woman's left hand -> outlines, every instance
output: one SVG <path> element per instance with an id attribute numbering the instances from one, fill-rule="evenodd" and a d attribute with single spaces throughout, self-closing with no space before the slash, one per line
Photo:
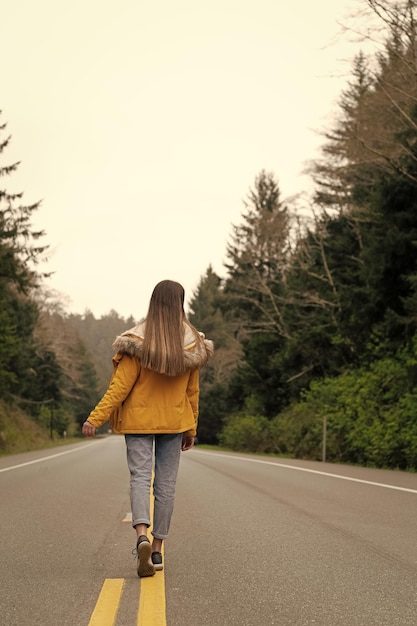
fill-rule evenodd
<path id="1" fill-rule="evenodd" d="M 181 449 L 182 451 L 186 451 L 192 448 L 194 444 L 195 437 L 184 434 L 182 440 L 182 444 Z"/>

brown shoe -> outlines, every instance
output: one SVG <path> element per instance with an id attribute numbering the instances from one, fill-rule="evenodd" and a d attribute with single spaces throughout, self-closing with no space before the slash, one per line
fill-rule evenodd
<path id="1" fill-rule="evenodd" d="M 155 569 L 151 559 L 152 549 L 151 545 L 148 539 L 144 534 L 138 537 L 136 549 L 137 551 L 137 573 L 139 577 L 147 577 L 155 575 Z"/>

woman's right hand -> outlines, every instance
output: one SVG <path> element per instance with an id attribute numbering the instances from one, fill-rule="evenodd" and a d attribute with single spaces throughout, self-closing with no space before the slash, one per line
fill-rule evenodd
<path id="1" fill-rule="evenodd" d="M 82 432 L 84 436 L 89 437 L 94 437 L 96 433 L 96 428 L 91 424 L 87 421 L 85 421 L 82 427 Z"/>

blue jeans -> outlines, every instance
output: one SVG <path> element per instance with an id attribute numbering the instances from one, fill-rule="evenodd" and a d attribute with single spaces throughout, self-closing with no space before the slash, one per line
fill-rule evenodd
<path id="1" fill-rule="evenodd" d="M 150 493 L 152 477 L 152 470 L 154 464 L 154 480 L 153 484 L 154 504 L 153 527 L 152 534 L 155 538 L 164 539 L 168 536 L 169 529 L 174 506 L 175 490 L 181 451 L 182 433 L 178 434 L 140 435 L 125 435 L 127 454 L 127 460 L 130 473 L 130 494 L 132 514 L 132 525 L 145 524 L 149 527 L 151 523 L 150 514 Z"/>

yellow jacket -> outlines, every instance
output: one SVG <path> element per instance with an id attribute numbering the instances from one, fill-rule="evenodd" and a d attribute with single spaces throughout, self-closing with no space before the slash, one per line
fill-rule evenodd
<path id="1" fill-rule="evenodd" d="M 197 430 L 199 390 L 199 367 L 204 365 L 213 352 L 213 343 L 207 340 L 198 348 L 190 329 L 186 327 L 184 351 L 185 361 L 189 369 L 183 374 L 176 376 L 168 376 L 142 367 L 140 361 L 144 327 L 142 323 L 118 337 L 113 345 L 118 351 L 113 359 L 114 371 L 110 384 L 104 396 L 89 416 L 87 421 L 97 428 L 109 420 L 115 433 L 130 434 L 153 434 L 184 433 L 195 437 Z"/>

